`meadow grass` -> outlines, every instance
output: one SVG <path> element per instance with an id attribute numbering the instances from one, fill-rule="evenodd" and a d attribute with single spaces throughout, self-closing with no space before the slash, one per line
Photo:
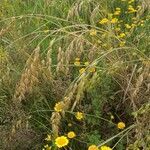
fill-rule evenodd
<path id="1" fill-rule="evenodd" d="M 150 8 L 149 0 L 46 0 L 1 0 L 0 5 L 0 39 L 0 130 L 1 136 L 0 145 L 0 149 L 20 150 L 26 150 L 30 149 L 37 150 L 55 150 L 59 149 L 70 150 L 88 149 L 89 150 L 109 150 L 113 149 L 120 150 L 136 150 L 141 149 L 148 150 L 150 146 L 149 132 L 150 120 L 149 116 L 150 112 L 150 58 L 149 42 L 150 16 Z"/>

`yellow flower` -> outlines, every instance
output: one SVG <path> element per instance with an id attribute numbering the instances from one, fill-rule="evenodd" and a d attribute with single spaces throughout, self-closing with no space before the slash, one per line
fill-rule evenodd
<path id="1" fill-rule="evenodd" d="M 128 2 L 129 4 L 135 1 L 136 0 L 129 0 Z"/>
<path id="2" fill-rule="evenodd" d="M 47 150 L 51 150 L 51 148 L 48 144 L 44 146 L 44 149 Z"/>
<path id="3" fill-rule="evenodd" d="M 51 141 L 51 135 L 46 135 L 48 136 L 44 139 L 47 141 Z"/>
<path id="4" fill-rule="evenodd" d="M 113 24 L 118 22 L 118 19 L 117 18 L 113 18 L 111 21 L 112 24 L 113 22 Z"/>
<path id="5" fill-rule="evenodd" d="M 88 147 L 88 150 L 98 150 L 98 147 L 96 145 L 92 145 Z"/>
<path id="6" fill-rule="evenodd" d="M 121 30 L 118 26 L 115 30 L 116 32 L 117 30 L 117 32 Z"/>
<path id="7" fill-rule="evenodd" d="M 132 27 L 128 24 L 125 24 L 125 26 L 128 30 L 129 29 Z"/>
<path id="8" fill-rule="evenodd" d="M 80 61 L 75 61 L 74 64 L 76 66 L 80 66 Z"/>
<path id="9" fill-rule="evenodd" d="M 136 24 L 133 23 L 131 26 L 134 28 L 135 26 L 136 28 Z"/>
<path id="10" fill-rule="evenodd" d="M 75 58 L 75 61 L 80 61 L 80 58 Z"/>
<path id="11" fill-rule="evenodd" d="M 55 104 L 54 110 L 58 112 L 61 112 L 63 110 L 63 106 L 61 102 L 59 102 Z"/>
<path id="12" fill-rule="evenodd" d="M 107 18 L 103 18 L 99 23 L 101 24 L 105 24 L 108 23 L 109 20 Z"/>
<path id="13" fill-rule="evenodd" d="M 119 122 L 117 125 L 118 128 L 120 129 L 124 129 L 125 127 L 125 123 L 123 122 Z"/>
<path id="14" fill-rule="evenodd" d="M 116 15 L 120 15 L 121 11 L 116 11 L 115 10 L 114 15 L 118 16 Z"/>
<path id="15" fill-rule="evenodd" d="M 122 38 L 124 38 L 126 36 L 125 33 L 120 33 L 119 37 Z"/>
<path id="16" fill-rule="evenodd" d="M 84 63 L 86 67 L 87 66 L 89 65 L 89 64 L 88 60 L 87 62 Z"/>
<path id="17" fill-rule="evenodd" d="M 83 113 L 81 112 L 76 112 L 75 117 L 79 120 L 83 119 Z"/>
<path id="18" fill-rule="evenodd" d="M 121 8 L 117 7 L 116 9 L 117 11 L 121 11 Z"/>
<path id="19" fill-rule="evenodd" d="M 69 131 L 71 132 L 68 132 L 67 136 L 69 136 L 67 137 L 71 139 L 75 137 L 76 137 L 76 135 L 73 131 Z"/>
<path id="20" fill-rule="evenodd" d="M 107 146 L 102 146 L 101 145 L 100 150 L 111 150 L 113 149 Z"/>
<path id="21" fill-rule="evenodd" d="M 136 8 L 135 10 L 132 5 L 129 5 L 128 8 L 128 13 L 132 13 L 137 12 Z"/>
<path id="22" fill-rule="evenodd" d="M 80 75 L 81 74 L 85 73 L 85 68 L 81 68 L 79 71 Z"/>
<path id="23" fill-rule="evenodd" d="M 98 33 L 97 32 L 95 29 L 91 29 L 90 31 L 90 35 L 93 36 L 94 36 Z"/>
<path id="24" fill-rule="evenodd" d="M 137 6 L 137 8 L 139 11 L 142 7 L 141 6 Z"/>
<path id="25" fill-rule="evenodd" d="M 121 11 L 121 8 L 117 7 L 115 13 L 114 11 L 114 15 L 120 15 Z"/>
<path id="26" fill-rule="evenodd" d="M 125 41 L 121 41 L 123 42 L 120 42 L 120 47 L 124 46 L 126 42 Z"/>
<path id="27" fill-rule="evenodd" d="M 96 70 L 96 68 L 94 67 L 90 67 L 89 70 L 89 72 L 94 73 Z"/>
<path id="28" fill-rule="evenodd" d="M 69 142 L 68 138 L 65 136 L 59 136 L 61 137 L 57 137 L 55 140 L 55 143 L 58 148 L 61 148 L 67 146 Z"/>

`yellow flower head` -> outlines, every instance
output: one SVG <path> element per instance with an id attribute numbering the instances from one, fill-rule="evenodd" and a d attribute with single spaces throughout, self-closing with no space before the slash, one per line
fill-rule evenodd
<path id="1" fill-rule="evenodd" d="M 128 24 L 125 24 L 125 26 L 128 30 L 129 29 L 132 27 Z"/>
<path id="2" fill-rule="evenodd" d="M 119 45 L 121 46 L 119 47 L 123 47 L 124 46 L 126 42 L 125 41 L 121 41 Z"/>
<path id="3" fill-rule="evenodd" d="M 119 122 L 117 125 L 118 129 L 124 129 L 125 127 L 125 123 L 123 122 Z"/>
<path id="4" fill-rule="evenodd" d="M 113 149 L 107 146 L 102 146 L 101 145 L 100 150 L 111 150 Z"/>
<path id="5" fill-rule="evenodd" d="M 75 117 L 79 120 L 83 119 L 83 113 L 81 112 L 76 112 Z"/>
<path id="6" fill-rule="evenodd" d="M 118 26 L 117 28 L 115 28 L 116 33 L 117 32 L 121 30 Z"/>
<path id="7" fill-rule="evenodd" d="M 95 29 L 91 29 L 90 31 L 90 35 L 93 36 L 94 36 L 98 33 L 97 32 Z"/>
<path id="8" fill-rule="evenodd" d="M 90 67 L 89 70 L 89 72 L 93 73 L 96 72 L 96 68 L 94 67 Z"/>
<path id="9" fill-rule="evenodd" d="M 117 7 L 116 9 L 117 11 L 121 11 L 121 8 Z"/>
<path id="10" fill-rule="evenodd" d="M 87 66 L 89 65 L 89 64 L 88 60 L 87 62 L 84 63 L 86 67 Z"/>
<path id="11" fill-rule="evenodd" d="M 54 110 L 57 112 L 61 112 L 63 110 L 63 106 L 61 102 L 59 102 L 55 104 Z"/>
<path id="12" fill-rule="evenodd" d="M 105 24 L 108 23 L 109 20 L 107 18 L 103 18 L 99 23 L 101 24 Z"/>
<path id="13" fill-rule="evenodd" d="M 129 0 L 128 3 L 130 4 L 136 0 Z"/>
<path id="14" fill-rule="evenodd" d="M 75 61 L 74 64 L 76 66 L 80 66 L 80 61 Z"/>
<path id="15" fill-rule="evenodd" d="M 85 68 L 81 68 L 79 71 L 80 75 L 81 74 L 85 73 Z"/>
<path id="16" fill-rule="evenodd" d="M 117 15 L 115 16 L 120 15 L 121 11 L 116 10 L 114 13 L 114 15 Z"/>
<path id="17" fill-rule="evenodd" d="M 75 61 L 80 61 L 80 58 L 75 58 Z"/>
<path id="18" fill-rule="evenodd" d="M 139 11 L 142 7 L 141 6 L 137 6 L 137 8 Z"/>
<path id="19" fill-rule="evenodd" d="M 134 28 L 135 26 L 136 28 L 136 24 L 133 23 L 133 24 L 130 25 Z"/>
<path id="20" fill-rule="evenodd" d="M 48 136 L 44 139 L 47 141 L 51 141 L 51 135 L 46 135 Z"/>
<path id="21" fill-rule="evenodd" d="M 134 6 L 130 5 L 128 7 L 128 13 L 134 13 L 138 11 L 132 7 Z"/>
<path id="22" fill-rule="evenodd" d="M 118 19 L 117 18 L 113 18 L 111 21 L 112 25 L 113 24 L 118 22 Z"/>
<path id="23" fill-rule="evenodd" d="M 63 136 L 59 136 L 61 137 L 57 137 L 55 140 L 55 143 L 58 148 L 60 148 L 64 147 L 68 145 L 69 141 L 67 138 L 68 137 Z"/>
<path id="24" fill-rule="evenodd" d="M 96 145 L 92 145 L 88 147 L 88 150 L 99 150 L 97 146 Z"/>
<path id="25" fill-rule="evenodd" d="M 67 137 L 71 139 L 75 137 L 76 137 L 76 135 L 73 131 L 69 131 L 71 132 L 68 132 L 67 136 L 69 136 Z"/>
<path id="26" fill-rule="evenodd" d="M 122 38 L 124 38 L 126 36 L 125 33 L 120 33 L 119 37 Z"/>

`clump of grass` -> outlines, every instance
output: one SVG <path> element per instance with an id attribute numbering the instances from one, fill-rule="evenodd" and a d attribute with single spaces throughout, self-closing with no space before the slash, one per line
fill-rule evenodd
<path id="1" fill-rule="evenodd" d="M 149 48 L 148 34 L 149 24 L 149 1 L 129 0 L 112 1 L 110 0 L 77 1 L 71 0 L 39 0 L 35 2 L 28 1 L 24 2 L 17 0 L 14 2 L 2 0 L 0 5 L 2 10 L 0 15 L 2 19 L 0 22 L 2 28 L 0 32 L 1 39 L 0 55 L 1 63 L 0 67 L 1 71 L 0 89 L 0 103 L 3 104 L 0 110 L 2 114 L 0 126 L 5 126 L 4 137 L 2 148 L 8 147 L 7 143 L 13 143 L 9 145 L 10 149 L 35 149 L 35 147 L 47 149 L 56 149 L 60 148 L 69 149 L 109 149 L 113 148 L 120 149 L 148 149 L 149 140 L 147 134 L 149 127 L 149 102 Z M 31 141 L 33 133 L 39 141 Z M 29 146 L 22 145 L 21 142 L 29 143 Z M 7 116 L 12 119 L 4 121 Z M 19 143 L 15 142 L 20 138 Z M 25 141 L 21 140 L 24 137 Z"/>

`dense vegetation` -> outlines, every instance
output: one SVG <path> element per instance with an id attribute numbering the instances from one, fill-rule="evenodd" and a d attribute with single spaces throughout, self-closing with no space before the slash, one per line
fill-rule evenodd
<path id="1" fill-rule="evenodd" d="M 120 150 L 150 150 L 150 57 L 150 39 L 149 35 L 150 27 L 150 0 L 0 0 L 0 149 L 5 150 L 55 150 L 59 149 L 70 150 L 109 150 L 113 149 Z"/>

